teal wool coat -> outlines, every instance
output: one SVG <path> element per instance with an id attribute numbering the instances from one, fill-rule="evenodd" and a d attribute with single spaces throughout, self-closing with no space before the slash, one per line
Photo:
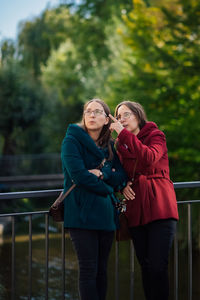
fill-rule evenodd
<path id="1" fill-rule="evenodd" d="M 106 230 L 110 231 L 116 229 L 116 214 L 113 201 L 116 201 L 113 192 L 121 188 L 126 185 L 127 178 L 113 146 L 114 157 L 112 161 L 106 161 L 106 162 L 101 170 L 103 174 L 103 180 L 88 171 L 88 170 L 97 168 L 104 158 L 108 158 L 108 149 L 103 149 L 99 148 L 85 130 L 79 126 L 74 124 L 72 124 L 68 127 L 66 135 L 62 143 L 61 156 L 64 175 L 64 192 L 66 192 L 74 182 L 76 186 L 64 200 L 64 224 L 65 228 L 78 228 L 102 230 Z"/>

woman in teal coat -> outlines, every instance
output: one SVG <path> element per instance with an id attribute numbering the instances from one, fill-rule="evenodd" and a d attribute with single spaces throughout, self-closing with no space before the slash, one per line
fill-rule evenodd
<path id="1" fill-rule="evenodd" d="M 64 201 L 64 226 L 69 230 L 79 262 L 79 289 L 81 300 L 105 300 L 106 296 L 107 282 L 106 274 L 108 257 L 110 252 L 117 221 L 116 215 L 114 191 L 120 189 L 126 185 L 127 178 L 114 149 L 109 128 L 111 122 L 109 116 L 110 111 L 107 105 L 101 99 L 93 99 L 85 104 L 83 113 L 82 124 L 78 125 L 73 124 L 69 125 L 66 135 L 63 141 L 61 154 L 64 176 L 64 192 L 66 192 L 74 182 L 76 186 Z"/>

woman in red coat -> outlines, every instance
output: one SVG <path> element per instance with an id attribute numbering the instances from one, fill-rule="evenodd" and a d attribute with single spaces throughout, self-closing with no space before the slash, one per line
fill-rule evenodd
<path id="1" fill-rule="evenodd" d="M 128 221 L 130 231 L 138 260 L 141 266 L 143 283 L 145 295 L 147 300 L 167 300 L 169 295 L 168 278 L 168 258 L 171 245 L 175 234 L 178 215 L 176 197 L 173 185 L 169 175 L 169 166 L 166 142 L 164 132 L 160 131 L 155 123 L 147 121 L 143 107 L 139 103 L 128 101 L 124 101 L 116 107 L 115 113 L 116 119 L 110 116 L 113 121 L 111 125 L 111 130 L 115 130 L 118 134 L 117 143 L 117 147 L 118 153 L 124 168 L 129 176 L 129 181 L 123 192 L 126 199 L 131 201 L 127 201 L 126 214 Z"/>

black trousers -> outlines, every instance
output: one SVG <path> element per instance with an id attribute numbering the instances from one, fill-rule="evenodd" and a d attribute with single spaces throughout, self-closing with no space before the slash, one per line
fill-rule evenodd
<path id="1" fill-rule="evenodd" d="M 176 225 L 177 221 L 173 219 L 168 219 L 164 220 L 159 220 L 155 221 L 143 226 L 139 226 L 130 228 L 131 235 L 138 260 L 141 267 L 143 284 L 145 296 L 147 300 L 167 300 L 169 296 L 168 268 L 168 261 L 169 253 L 175 233 L 176 229 Z"/>
<path id="2" fill-rule="evenodd" d="M 79 291 L 81 300 L 106 300 L 107 282 L 107 267 L 108 259 L 112 244 L 113 241 L 114 231 L 93 230 L 81 229 L 70 229 L 70 234 L 75 250 L 77 254 L 79 265 Z"/>

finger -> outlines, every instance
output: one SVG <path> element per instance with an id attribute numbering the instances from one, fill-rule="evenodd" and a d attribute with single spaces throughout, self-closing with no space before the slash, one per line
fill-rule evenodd
<path id="1" fill-rule="evenodd" d="M 124 195 L 126 199 L 126 201 L 131 200 L 127 194 L 124 194 Z"/>
<path id="2" fill-rule="evenodd" d="M 131 195 L 135 196 L 135 192 L 130 188 L 128 191 Z"/>
<path id="3" fill-rule="evenodd" d="M 113 125 L 115 123 L 111 123 L 109 129 L 113 131 L 114 130 Z"/>
<path id="4" fill-rule="evenodd" d="M 133 196 L 129 196 L 128 195 L 127 200 L 131 201 L 129 200 L 134 200 L 136 198 Z"/>
<path id="5" fill-rule="evenodd" d="M 129 191 L 125 191 L 123 194 L 127 200 L 130 200 L 134 197 L 131 195 L 129 195 L 131 194 L 127 192 Z"/>
<path id="6" fill-rule="evenodd" d="M 132 182 L 130 181 L 128 182 L 127 183 L 127 187 L 126 185 L 127 191 L 128 191 L 134 195 L 135 195 L 135 193 L 131 186 L 132 186 Z"/>
<path id="7" fill-rule="evenodd" d="M 130 194 L 128 196 L 129 199 L 127 200 L 131 200 L 135 199 L 135 196 Z"/>
<path id="8" fill-rule="evenodd" d="M 127 193 L 124 191 L 123 190 L 123 194 L 125 198 L 126 200 L 128 197 Z"/>
<path id="9" fill-rule="evenodd" d="M 116 118 L 114 118 L 110 113 L 109 115 L 110 119 L 114 122 L 116 122 L 114 123 L 118 122 Z"/>
<path id="10" fill-rule="evenodd" d="M 127 195 L 130 199 L 134 199 L 135 197 L 135 195 L 133 191 L 131 190 L 130 192 L 128 189 L 127 194 Z"/>

